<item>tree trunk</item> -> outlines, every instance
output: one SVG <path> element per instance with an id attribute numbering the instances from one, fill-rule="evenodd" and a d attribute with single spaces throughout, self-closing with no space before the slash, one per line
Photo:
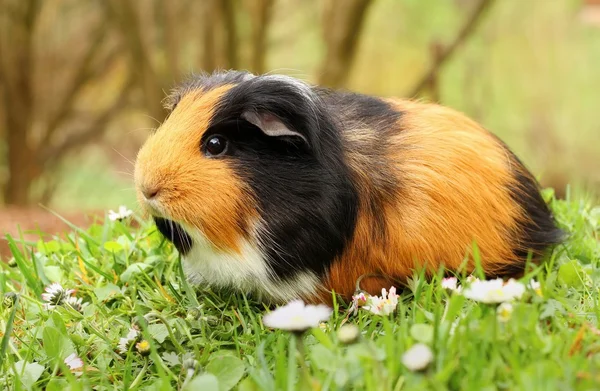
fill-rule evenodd
<path id="1" fill-rule="evenodd" d="M 37 17 L 39 13 L 39 2 L 35 0 L 29 0 L 18 3 L 23 9 L 14 8 L 14 13 L 8 22 L 4 25 L 6 36 L 10 37 L 10 43 L 5 40 L 1 41 L 3 58 L 1 59 L 0 70 L 3 87 L 5 110 L 6 137 L 8 152 L 8 180 L 3 189 L 5 205 L 26 205 L 30 199 L 30 188 L 34 180 L 39 174 L 39 168 L 36 164 L 36 152 L 30 143 L 29 137 L 33 122 L 33 97 L 31 81 L 32 67 L 33 34 Z"/>
<path id="2" fill-rule="evenodd" d="M 118 27 L 122 34 L 130 56 L 131 66 L 135 70 L 136 82 L 143 92 L 144 102 L 150 116 L 159 123 L 163 121 L 166 115 L 166 111 L 162 107 L 163 92 L 161 81 L 146 47 L 142 35 L 143 28 L 140 24 L 139 16 L 136 11 L 133 0 L 113 0 L 106 5 L 110 12 L 110 16 L 116 19 Z"/>
<path id="3" fill-rule="evenodd" d="M 168 76 L 166 80 L 179 80 L 179 59 L 180 49 L 177 24 L 178 10 L 177 3 L 171 0 L 162 0 L 160 4 L 160 10 L 163 15 L 163 25 L 165 48 L 165 53 L 167 57 L 168 71 Z"/>
<path id="4" fill-rule="evenodd" d="M 27 205 L 30 200 L 30 189 L 39 172 L 39 167 L 36 167 L 36 155 L 28 142 L 28 137 L 31 124 L 26 117 L 22 117 L 18 114 L 9 112 L 6 119 L 8 133 L 6 138 L 8 146 L 8 180 L 4 188 L 4 203 L 8 205 L 15 205 L 20 206 Z"/>
<path id="5" fill-rule="evenodd" d="M 218 0 L 218 4 L 220 5 L 220 12 L 222 20 L 222 31 L 224 35 L 225 43 L 224 41 L 226 60 L 226 68 L 233 69 L 237 69 L 238 65 L 238 49 L 237 26 L 235 18 L 235 7 L 232 0 Z"/>
<path id="6" fill-rule="evenodd" d="M 217 54 L 215 48 L 215 32 L 216 20 L 218 16 L 218 13 L 216 9 L 215 0 L 207 0 L 201 5 L 203 6 L 202 15 L 204 21 L 201 32 L 202 36 L 202 52 L 201 54 L 202 58 L 201 65 L 203 70 L 209 72 L 213 71 L 216 67 L 217 61 Z"/>
<path id="7" fill-rule="evenodd" d="M 319 83 L 325 85 L 336 88 L 342 86 L 346 81 L 350 72 L 357 48 L 359 39 L 369 6 L 373 2 L 370 0 L 329 0 L 324 11 L 322 23 L 324 40 L 326 44 L 326 54 L 321 66 L 320 73 Z"/>
<path id="8" fill-rule="evenodd" d="M 250 68 L 253 73 L 257 74 L 261 74 L 265 72 L 265 61 L 267 50 L 267 34 L 271 19 L 274 0 L 252 0 L 250 3 L 250 12 L 252 20 L 251 53 L 251 61 Z"/>

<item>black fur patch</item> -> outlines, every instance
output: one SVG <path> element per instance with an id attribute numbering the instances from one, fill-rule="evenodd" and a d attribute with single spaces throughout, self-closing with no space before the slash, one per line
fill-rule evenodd
<path id="1" fill-rule="evenodd" d="M 225 94 L 212 120 L 206 135 L 214 133 L 226 134 L 230 141 L 231 148 L 223 158 L 229 160 L 238 173 L 252 188 L 264 225 L 260 243 L 275 274 L 281 278 L 293 277 L 297 272 L 312 271 L 319 275 L 324 274 L 336 257 L 341 254 L 354 231 L 357 213 L 358 197 L 345 162 L 341 136 L 325 106 L 318 96 L 303 86 L 277 78 L 255 77 L 236 86 Z M 289 128 L 303 135 L 307 142 L 302 141 L 299 137 L 287 136 L 278 137 L 266 136 L 258 127 L 240 118 L 241 114 L 247 111 L 274 115 Z"/>
<path id="2" fill-rule="evenodd" d="M 392 204 L 400 193 L 401 181 L 388 173 L 395 172 L 387 157 L 394 154 L 387 151 L 390 145 L 387 141 L 388 137 L 397 133 L 402 112 L 397 110 L 387 102 L 379 98 L 351 92 L 320 89 L 319 93 L 329 109 L 336 117 L 336 123 L 340 129 L 344 129 L 346 137 L 346 148 L 348 153 L 360 157 L 360 165 L 370 167 L 369 178 L 354 178 L 356 182 L 368 181 L 370 194 L 362 194 L 362 207 L 371 217 L 374 224 L 372 234 L 377 236 L 377 240 L 382 243 L 386 243 L 387 237 L 385 217 L 383 212 L 385 204 Z M 356 140 L 351 137 L 353 132 L 359 131 L 367 127 L 374 137 L 367 139 Z"/>
<path id="3" fill-rule="evenodd" d="M 367 124 L 374 132 L 380 136 L 384 136 L 388 134 L 397 132 L 398 128 L 398 122 L 402 113 L 398 111 L 387 102 L 376 97 L 345 91 L 333 91 L 325 89 L 318 89 L 317 91 L 332 113 L 338 115 L 337 121 L 344 125 L 343 128 L 351 132 L 362 124 Z"/>
<path id="4" fill-rule="evenodd" d="M 513 153 L 503 144 L 504 147 L 510 155 L 515 165 L 513 172 L 518 182 L 517 188 L 511 189 L 511 196 L 524 210 L 530 220 L 523 224 L 519 228 L 520 234 L 516 241 L 516 245 L 514 250 L 514 254 L 524 261 L 528 258 L 530 251 L 534 255 L 542 254 L 548 247 L 560 243 L 564 237 L 564 233 L 556 225 L 551 212 L 549 208 L 541 196 L 539 183 L 532 176 L 523 174 L 528 172 L 518 157 Z M 525 264 L 525 261 L 520 265 L 514 265 L 510 270 L 500 271 L 505 275 L 511 275 L 522 271 Z"/>
<path id="5" fill-rule="evenodd" d="M 190 250 L 192 248 L 193 242 L 192 238 L 187 233 L 179 224 L 171 220 L 166 219 L 154 216 L 153 218 L 158 229 L 165 238 L 171 241 L 177 249 L 182 256 L 186 255 Z"/>
<path id="6" fill-rule="evenodd" d="M 168 97 L 163 102 L 165 108 L 170 111 L 174 110 L 181 98 L 191 91 L 198 90 L 210 90 L 223 85 L 230 84 L 238 84 L 249 78 L 254 76 L 248 72 L 238 71 L 229 71 L 227 72 L 216 72 L 211 74 L 203 73 L 193 75 L 176 88 L 172 90 Z"/>

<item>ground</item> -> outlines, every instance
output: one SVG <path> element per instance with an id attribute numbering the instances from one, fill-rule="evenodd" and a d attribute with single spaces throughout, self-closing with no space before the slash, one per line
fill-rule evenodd
<path id="1" fill-rule="evenodd" d="M 38 240 L 41 232 L 48 237 L 62 234 L 71 230 L 67 224 L 55 214 L 47 210 L 40 207 L 8 207 L 10 208 L 0 209 L 0 259 L 6 259 L 10 254 L 8 243 L 3 236 L 7 233 L 14 237 L 19 238 L 22 232 L 25 240 Z M 92 222 L 95 215 L 103 216 L 105 211 L 91 211 L 81 212 L 58 212 L 62 216 L 69 221 L 78 226 L 87 226 Z"/>

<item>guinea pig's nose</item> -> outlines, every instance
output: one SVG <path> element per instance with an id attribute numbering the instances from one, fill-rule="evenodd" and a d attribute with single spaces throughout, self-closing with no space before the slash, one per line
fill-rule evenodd
<path id="1" fill-rule="evenodd" d="M 155 198 L 160 191 L 161 190 L 159 186 L 157 185 L 144 185 L 141 187 L 141 191 L 145 198 L 149 200 Z"/>

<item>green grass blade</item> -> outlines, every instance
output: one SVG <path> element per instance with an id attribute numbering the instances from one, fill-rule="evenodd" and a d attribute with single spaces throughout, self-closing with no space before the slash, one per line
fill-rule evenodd
<path id="1" fill-rule="evenodd" d="M 26 281 L 28 287 L 34 291 L 37 296 L 41 296 L 42 290 L 41 281 L 32 273 L 32 269 L 33 265 L 30 266 L 20 250 L 18 248 L 13 238 L 8 234 L 6 236 L 11 252 L 13 255 L 18 267 Z"/>
<path id="2" fill-rule="evenodd" d="M 20 299 L 19 295 L 16 295 L 14 303 L 8 319 L 2 340 L 0 346 L 0 368 L 4 368 L 4 362 L 10 338 L 12 333 L 14 322 L 15 317 L 19 303 L 19 299 Z"/>

